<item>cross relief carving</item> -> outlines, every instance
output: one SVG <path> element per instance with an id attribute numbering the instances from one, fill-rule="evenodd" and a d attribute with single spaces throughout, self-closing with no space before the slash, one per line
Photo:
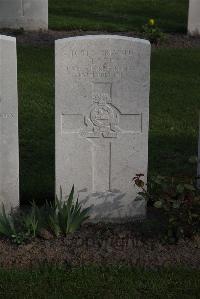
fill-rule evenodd
<path id="1" fill-rule="evenodd" d="M 133 134 L 142 132 L 142 114 L 123 114 L 112 102 L 111 88 L 112 84 L 107 82 L 105 83 L 94 83 L 93 85 L 92 102 L 86 115 L 78 114 L 72 114 L 62 113 L 61 118 L 61 134 L 77 134 L 90 142 L 92 157 L 93 180 L 92 180 L 94 192 L 103 190 L 112 191 L 112 186 L 111 180 L 112 174 L 112 150 L 113 144 L 112 140 L 117 139 L 122 134 Z M 104 173 L 102 176 L 102 163 L 104 166 Z"/>
<path id="2" fill-rule="evenodd" d="M 82 136 L 86 138 L 117 138 L 119 133 L 142 133 L 142 114 L 125 114 L 121 113 L 119 109 L 113 105 L 111 95 L 111 83 L 94 83 L 92 98 L 92 105 L 86 115 L 76 114 L 72 114 L 62 113 L 61 118 L 61 130 L 62 134 L 67 134 L 78 133 Z"/>

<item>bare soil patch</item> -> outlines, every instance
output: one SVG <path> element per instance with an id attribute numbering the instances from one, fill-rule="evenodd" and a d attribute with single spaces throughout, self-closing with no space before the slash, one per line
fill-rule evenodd
<path id="1" fill-rule="evenodd" d="M 26 244 L 18 246 L 5 239 L 0 239 L 0 267 L 5 268 L 22 268 L 20 269 L 33 268 L 46 264 L 60 265 L 68 267 L 87 265 L 112 265 L 119 264 L 149 268 L 154 268 L 174 266 L 185 266 L 200 269 L 200 236 L 192 239 L 181 240 L 176 244 L 163 244 L 161 238 L 163 235 L 163 223 L 154 212 L 150 212 L 146 221 L 134 223 L 112 224 L 99 223 L 97 224 L 87 223 L 82 226 L 80 230 L 65 237 L 54 238 L 49 232 L 43 232 L 42 236 Z M 156 221 L 153 221 L 154 217 L 156 217 Z"/>
<path id="2" fill-rule="evenodd" d="M 110 34 L 112 33 L 101 31 L 82 31 L 78 30 L 70 31 L 56 31 L 52 30 L 36 32 L 10 31 L 12 30 L 0 30 L 0 33 L 16 37 L 19 45 L 32 45 L 49 46 L 54 44 L 55 40 L 69 37 L 78 36 L 88 35 L 105 34 Z M 200 47 L 200 37 L 192 37 L 182 34 L 166 34 L 165 39 L 162 43 L 158 45 L 154 45 L 154 47 L 163 48 L 161 47 L 174 48 L 189 48 Z M 142 38 L 141 33 L 133 32 L 114 32 L 111 34 L 115 34 L 124 36 L 137 37 Z"/>

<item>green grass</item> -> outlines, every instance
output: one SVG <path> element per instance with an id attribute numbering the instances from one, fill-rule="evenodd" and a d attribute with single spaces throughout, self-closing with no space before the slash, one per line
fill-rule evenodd
<path id="1" fill-rule="evenodd" d="M 54 54 L 52 49 L 46 48 L 23 47 L 18 50 L 18 77 L 19 99 L 19 127 L 20 149 L 20 174 L 21 200 L 26 202 L 34 200 L 39 201 L 44 201 L 48 198 L 52 198 L 54 193 L 54 159 L 55 161 L 54 135 Z"/>
<path id="2" fill-rule="evenodd" d="M 199 82 L 200 78 L 200 54 L 199 49 L 161 49 L 153 52 L 151 67 L 151 85 L 150 108 L 150 138 L 149 161 L 150 173 L 159 173 L 164 175 L 179 174 L 191 175 L 196 169 L 188 164 L 188 158 L 192 155 L 197 155 L 198 115 L 200 108 Z"/>
<path id="3" fill-rule="evenodd" d="M 49 299 L 54 298 L 93 298 L 97 299 L 110 298 L 143 298 L 170 298 L 174 299 L 185 298 L 199 298 L 200 286 L 200 272 L 195 270 L 188 270 L 184 269 L 174 270 L 159 270 L 155 271 L 151 270 L 146 271 L 122 267 L 102 268 L 88 267 L 69 270 L 50 268 L 45 268 L 36 271 L 15 271 L 17 270 L 8 271 L 0 270 L 0 296 L 3 298 L 35 298 Z"/>
<path id="4" fill-rule="evenodd" d="M 199 93 L 200 71 L 200 53 L 198 49 L 159 49 L 152 52 L 151 74 L 150 119 L 149 160 L 149 174 L 160 174 L 164 175 L 177 174 L 195 174 L 196 169 L 187 163 L 189 157 L 197 153 L 198 119 L 198 110 L 200 110 L 200 97 Z M 18 49 L 19 112 L 20 126 L 20 175 L 21 197 L 22 203 L 34 199 L 38 202 L 54 196 L 54 184 L 55 180 L 54 175 L 54 149 L 55 145 L 54 140 L 54 55 L 53 48 L 24 46 Z"/>
<path id="5" fill-rule="evenodd" d="M 60 29 L 71 30 L 75 29 L 88 30 L 126 31 L 137 30 L 141 30 L 142 25 L 146 23 L 149 18 L 155 18 L 159 26 L 166 32 L 186 32 L 188 8 L 188 0 L 129 0 L 61 0 L 49 0 L 49 24 L 50 28 L 60 30 Z"/>

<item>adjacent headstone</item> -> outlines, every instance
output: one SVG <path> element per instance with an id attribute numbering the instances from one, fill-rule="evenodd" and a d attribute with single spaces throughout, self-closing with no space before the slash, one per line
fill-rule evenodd
<path id="1" fill-rule="evenodd" d="M 16 42 L 15 38 L 0 35 L 0 204 L 4 203 L 6 209 L 18 206 L 19 202 L 19 161 L 18 138 L 18 106 L 17 83 L 17 67 L 16 46 Z"/>
<path id="2" fill-rule="evenodd" d="M 71 188 L 74 183 L 79 196 L 79 200 L 86 206 L 92 206 L 91 213 L 91 219 L 100 220 L 116 221 L 131 218 L 144 217 L 146 209 L 144 201 L 137 198 L 137 191 L 131 181 L 135 174 L 143 172 L 145 181 L 147 174 L 148 152 L 149 104 L 150 64 L 150 45 L 148 41 L 126 37 L 106 35 L 69 38 L 56 41 L 56 189 L 58 194 L 61 185 L 64 194 L 69 194 Z"/>
<path id="3" fill-rule="evenodd" d="M 199 133 L 198 148 L 198 154 L 197 169 L 197 186 L 200 190 L 200 113 L 199 115 Z"/>
<path id="4" fill-rule="evenodd" d="M 200 35 L 200 0 L 189 0 L 189 8 L 188 25 L 188 33 L 193 36 L 198 35 Z"/>
<path id="5" fill-rule="evenodd" d="M 0 0 L 0 28 L 7 28 L 18 29 L 22 28 L 26 30 L 48 30 L 48 0 Z"/>

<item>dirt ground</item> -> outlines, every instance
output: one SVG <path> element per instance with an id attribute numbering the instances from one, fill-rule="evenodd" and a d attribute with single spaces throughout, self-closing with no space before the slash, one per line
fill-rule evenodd
<path id="1" fill-rule="evenodd" d="M 120 265 L 139 266 L 145 268 L 154 268 L 174 266 L 185 266 L 200 269 L 200 236 L 192 239 L 181 240 L 175 245 L 164 244 L 159 238 L 160 234 L 155 231 L 152 235 L 151 223 L 146 222 L 145 227 L 143 222 L 135 223 L 113 224 L 98 223 L 98 224 L 87 223 L 82 226 L 80 230 L 65 237 L 54 238 L 51 234 L 46 231 L 42 232 L 40 238 L 37 238 L 25 244 L 18 246 L 5 239 L 0 239 L 0 267 L 5 268 L 15 268 L 22 269 L 39 267 L 45 264 L 52 265 L 60 265 L 68 267 L 87 265 Z M 162 230 L 162 222 L 160 226 L 157 224 L 158 232 Z"/>
<path id="2" fill-rule="evenodd" d="M 4 34 L 16 37 L 18 45 L 42 45 L 46 46 L 53 45 L 55 40 L 67 37 L 87 35 L 104 34 L 110 34 L 112 33 L 107 32 L 91 31 L 82 31 L 78 30 L 74 31 L 54 31 L 52 30 L 36 32 L 25 32 L 18 30 L 19 31 L 4 30 L 0 30 L 0 34 Z M 178 48 L 189 48 L 200 47 L 200 37 L 190 37 L 186 35 L 180 34 L 166 34 L 165 39 L 162 43 L 157 46 L 153 45 L 153 47 L 157 47 Z M 131 32 L 113 32 L 112 34 L 122 35 L 123 36 L 137 37 L 142 38 L 141 33 Z"/>

